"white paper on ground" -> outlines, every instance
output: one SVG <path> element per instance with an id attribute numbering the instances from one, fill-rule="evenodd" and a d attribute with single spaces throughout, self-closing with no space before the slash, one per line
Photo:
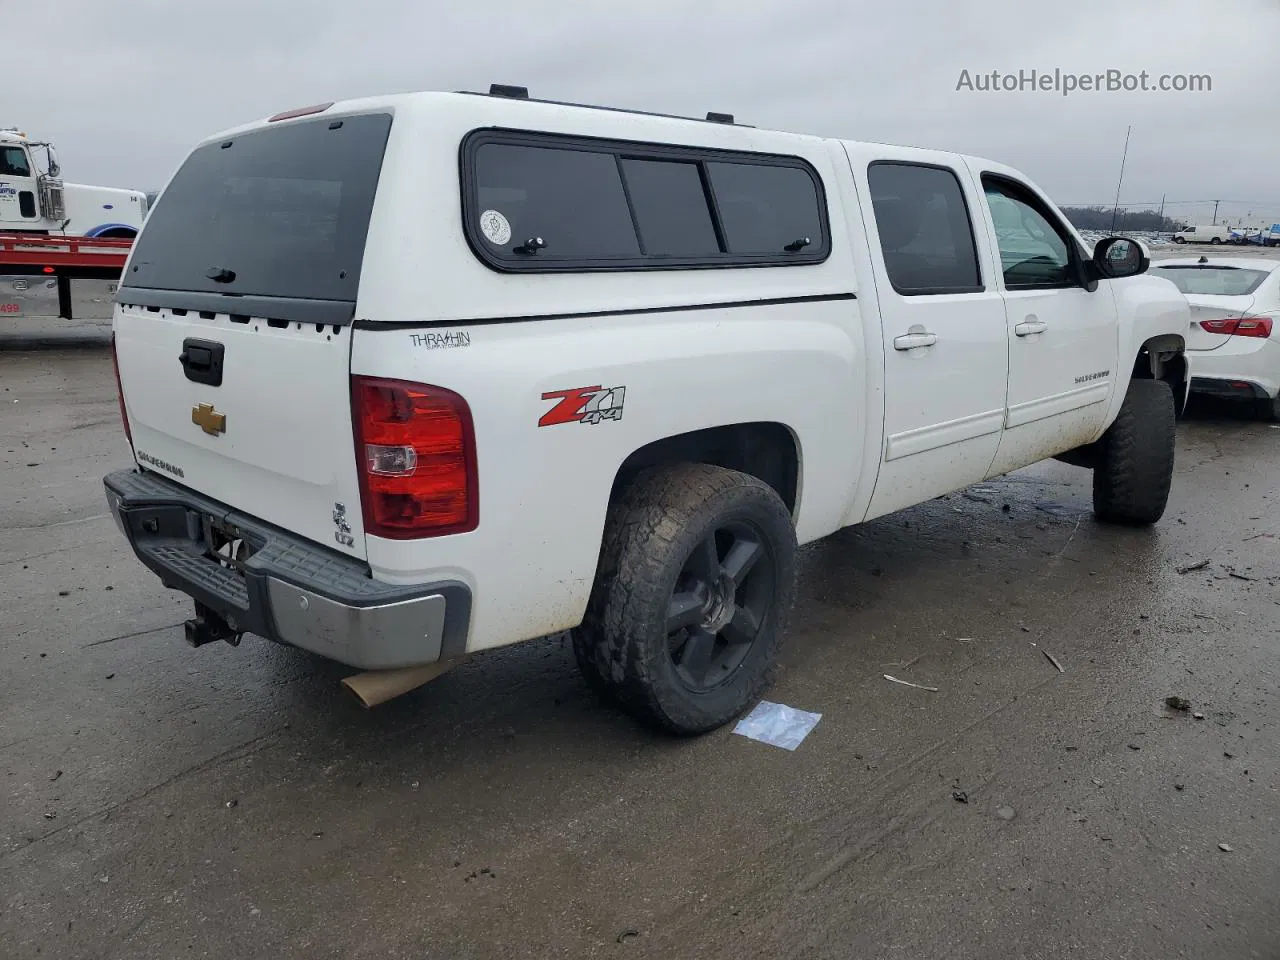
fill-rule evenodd
<path id="1" fill-rule="evenodd" d="M 821 718 L 821 714 L 803 711 L 780 704 L 762 700 L 755 708 L 736 725 L 733 732 L 746 737 L 791 751 L 795 750 L 815 727 Z"/>

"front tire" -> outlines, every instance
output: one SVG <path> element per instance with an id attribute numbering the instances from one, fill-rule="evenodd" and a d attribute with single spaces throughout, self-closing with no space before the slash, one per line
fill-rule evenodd
<path id="1" fill-rule="evenodd" d="M 1143 527 L 1157 522 L 1165 511 L 1173 477 L 1176 425 L 1175 406 L 1170 386 L 1162 380 L 1135 379 L 1130 381 L 1124 402 L 1116 419 L 1098 443 L 1099 457 L 1093 476 L 1094 516 L 1105 522 Z"/>
<path id="2" fill-rule="evenodd" d="M 749 475 L 705 464 L 683 464 L 647 471 L 636 478 L 609 510 L 597 577 L 582 625 L 574 631 L 574 653 L 590 686 L 617 701 L 638 719 L 674 733 L 688 735 L 709 731 L 739 716 L 771 682 L 794 596 L 796 540 L 791 514 L 772 487 Z"/>

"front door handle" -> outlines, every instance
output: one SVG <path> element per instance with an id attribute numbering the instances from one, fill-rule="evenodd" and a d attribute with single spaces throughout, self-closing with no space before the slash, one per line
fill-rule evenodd
<path id="1" fill-rule="evenodd" d="M 1046 322 L 1037 320 L 1028 320 L 1017 324 L 1014 328 L 1015 334 L 1019 337 L 1024 337 L 1042 333 L 1046 331 L 1048 326 Z"/>
<path id="2" fill-rule="evenodd" d="M 917 348 L 933 346 L 937 341 L 937 336 L 931 333 L 921 332 L 901 335 L 895 338 L 893 342 L 895 350 L 905 351 Z"/>

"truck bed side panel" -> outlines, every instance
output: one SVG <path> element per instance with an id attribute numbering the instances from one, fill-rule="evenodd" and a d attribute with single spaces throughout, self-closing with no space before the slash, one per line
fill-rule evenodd
<path id="1" fill-rule="evenodd" d="M 475 591 L 469 650 L 498 646 L 579 624 L 594 579 L 609 495 L 619 468 L 631 452 L 657 439 L 713 426 L 752 421 L 780 422 L 790 429 L 799 447 L 802 477 L 797 516 L 798 538 L 808 541 L 838 529 L 858 470 L 862 443 L 860 356 L 848 336 L 848 325 L 859 323 L 857 300 L 845 297 L 812 302 L 624 316 L 403 329 L 355 331 L 351 372 L 431 383 L 460 393 L 470 404 L 475 424 L 479 475 L 480 525 L 473 533 L 415 541 L 392 541 L 366 536 L 368 559 L 377 578 L 406 583 L 441 578 L 461 580 Z M 573 420 L 540 426 L 561 400 L 542 396 L 592 387 L 612 391 L 623 403 L 619 419 Z"/>

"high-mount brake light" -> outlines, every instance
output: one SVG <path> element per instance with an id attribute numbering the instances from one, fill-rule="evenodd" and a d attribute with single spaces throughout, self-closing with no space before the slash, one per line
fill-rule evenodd
<path id="1" fill-rule="evenodd" d="M 1273 320 L 1269 317 L 1247 317 L 1243 318 L 1229 318 L 1199 321 L 1200 326 L 1207 332 L 1223 335 L 1230 335 L 1265 339 L 1271 336 L 1273 328 Z"/>
<path id="2" fill-rule="evenodd" d="M 473 421 L 469 407 L 460 395 L 439 387 L 404 381 L 353 376 L 352 381 L 352 413 L 366 534 L 391 539 L 411 539 L 469 532 L 478 526 L 478 485 Z"/>
<path id="3" fill-rule="evenodd" d="M 325 103 L 313 105 L 294 109 L 277 114 L 269 118 L 267 122 L 274 122 L 291 119 L 323 113 L 334 105 L 333 101 Z"/>

